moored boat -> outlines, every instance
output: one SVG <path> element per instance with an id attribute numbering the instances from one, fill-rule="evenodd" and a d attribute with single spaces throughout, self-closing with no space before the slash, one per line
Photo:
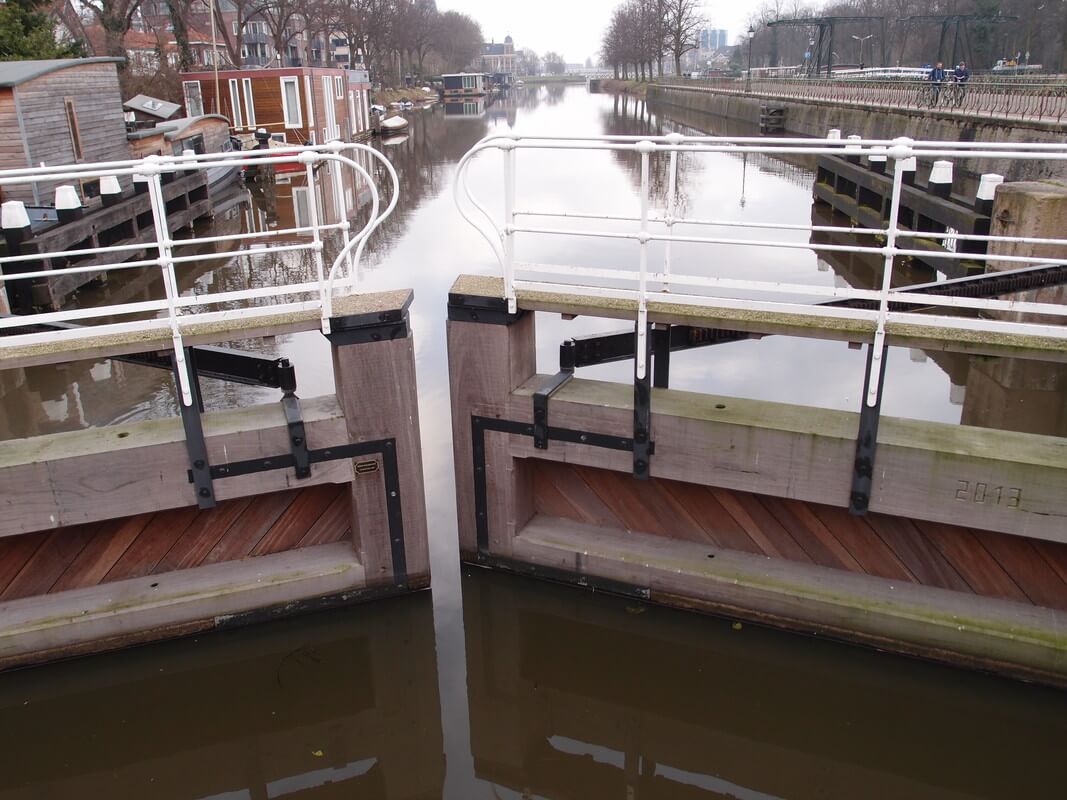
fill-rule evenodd
<path id="1" fill-rule="evenodd" d="M 381 120 L 380 124 L 381 134 L 386 135 L 405 130 L 409 124 L 407 119 L 399 115 L 397 116 L 389 117 Z"/>

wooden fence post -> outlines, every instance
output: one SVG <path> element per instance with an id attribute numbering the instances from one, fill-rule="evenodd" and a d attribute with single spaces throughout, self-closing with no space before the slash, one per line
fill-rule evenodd
<path id="1" fill-rule="evenodd" d="M 413 295 L 410 290 L 388 294 L 393 301 L 379 310 L 332 319 L 330 338 L 337 399 L 344 412 L 350 442 L 382 442 L 381 451 L 356 458 L 352 493 L 352 530 L 354 542 L 370 586 L 394 582 L 411 588 L 429 584 L 429 560 L 414 352 L 407 311 Z"/>
<path id="2" fill-rule="evenodd" d="M 523 312 L 510 316 L 499 294 L 500 281 L 461 276 L 450 290 L 447 334 L 460 548 L 464 557 L 478 554 L 474 456 L 472 440 L 472 415 L 503 417 L 511 392 L 534 375 L 536 368 L 534 314 Z M 486 481 L 489 497 L 485 521 L 492 533 L 491 548 L 495 554 L 508 556 L 514 527 L 523 525 L 532 512 L 528 506 L 529 488 L 523 484 L 527 477 L 512 470 L 512 460 L 506 446 L 506 433 L 488 432 L 484 434 Z"/>

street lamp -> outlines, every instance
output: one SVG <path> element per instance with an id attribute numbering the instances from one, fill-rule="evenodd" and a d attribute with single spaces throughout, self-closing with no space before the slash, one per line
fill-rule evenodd
<path id="1" fill-rule="evenodd" d="M 753 25 L 749 27 L 748 34 L 748 68 L 746 76 L 746 93 L 751 92 L 752 53 L 752 47 L 756 32 Z"/>
<path id="2" fill-rule="evenodd" d="M 859 55 L 860 69 L 863 69 L 865 64 L 863 56 L 863 46 L 866 41 L 873 38 L 874 34 L 869 34 L 865 36 L 859 36 L 854 34 L 850 37 L 859 42 Z"/>

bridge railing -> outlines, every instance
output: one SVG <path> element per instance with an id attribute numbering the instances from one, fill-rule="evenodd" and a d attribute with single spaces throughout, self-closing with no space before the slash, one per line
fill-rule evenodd
<path id="1" fill-rule="evenodd" d="M 520 292 L 544 292 L 628 302 L 636 317 L 636 377 L 646 379 L 649 303 L 697 306 L 726 319 L 750 313 L 788 325 L 801 318 L 808 330 L 860 324 L 856 339 L 871 341 L 865 404 L 875 408 L 880 402 L 880 364 L 884 364 L 888 329 L 972 342 L 993 339 L 1060 353 L 1067 351 L 1067 304 L 908 293 L 905 287 L 893 286 L 897 258 L 943 259 L 990 263 L 998 270 L 1037 265 L 1067 265 L 1067 258 L 975 254 L 972 247 L 921 248 L 921 240 L 969 242 L 1064 252 L 1067 240 L 910 230 L 899 224 L 905 171 L 914 170 L 916 159 L 1067 159 L 1067 144 L 1000 144 L 921 142 L 909 140 L 726 138 L 674 134 L 654 137 L 622 136 L 572 137 L 497 135 L 481 140 L 459 163 L 454 190 L 460 213 L 485 238 L 499 263 L 509 311 L 515 312 Z M 695 218 L 678 213 L 678 157 L 714 153 L 737 155 L 752 153 L 786 157 L 829 155 L 886 160 L 893 185 L 885 224 L 879 227 L 819 225 Z M 624 215 L 520 206 L 516 185 L 516 160 L 523 151 L 633 153 L 640 161 L 640 181 L 634 213 Z M 883 259 L 880 287 L 869 289 L 784 282 L 752 270 L 728 276 L 702 273 L 672 257 L 671 246 L 679 243 L 706 245 L 700 264 L 710 264 L 729 247 L 761 249 L 770 275 L 775 275 L 775 254 L 785 250 L 863 253 Z M 572 237 L 633 243 L 633 261 L 617 269 L 569 264 L 530 263 L 517 258 L 519 237 Z M 467 178 L 471 161 L 486 151 L 500 151 L 503 161 L 503 207 L 494 214 L 472 194 Z M 654 158 L 669 160 L 665 208 L 653 212 L 649 169 Z M 849 235 L 859 240 L 853 245 L 812 242 L 812 233 Z M 658 243 L 663 247 L 663 263 L 653 265 L 651 246 Z"/>
<path id="2" fill-rule="evenodd" d="M 853 103 L 877 108 L 922 110 L 927 109 L 978 116 L 991 116 L 1060 123 L 1067 119 L 1067 83 L 1000 78 L 984 75 L 959 85 L 948 79 L 933 93 L 929 81 L 912 77 L 891 77 L 872 79 L 834 78 L 726 78 L 692 79 L 665 78 L 658 81 L 661 85 L 773 99 L 799 99 L 838 103 Z"/>
<path id="3" fill-rule="evenodd" d="M 65 341 L 103 336 L 170 331 L 182 404 L 193 404 L 192 382 L 184 356 L 183 337 L 193 325 L 226 323 L 243 318 L 311 312 L 320 314 L 323 332 L 329 332 L 334 298 L 352 291 L 369 237 L 396 208 L 400 183 L 392 164 L 371 146 L 336 141 L 314 146 L 296 146 L 259 151 L 201 154 L 188 151 L 179 156 L 150 156 L 142 160 L 79 164 L 0 171 L 0 187 L 59 181 L 81 182 L 132 177 L 136 184 L 146 185 L 153 231 L 150 237 L 108 246 L 88 246 L 56 252 L 8 253 L 0 257 L 0 282 L 50 280 L 76 274 L 139 270 L 161 275 L 164 297 L 152 300 L 65 308 L 58 311 L 0 316 L 0 365 L 6 353 L 28 345 L 46 348 Z M 295 227 L 210 236 L 172 237 L 168 225 L 164 185 L 169 176 L 221 168 L 277 169 L 286 166 L 307 177 L 307 219 L 297 218 Z M 245 256 L 252 263 L 284 253 L 310 253 L 315 268 L 310 280 L 286 283 L 285 271 L 262 270 L 256 277 L 266 281 L 279 276 L 279 282 L 239 290 L 180 292 L 178 279 L 182 269 L 223 257 Z M 369 187 L 372 206 L 361 229 L 352 231 L 340 170 L 349 169 L 360 184 Z M 391 182 L 389 199 L 385 203 L 374 178 L 355 155 L 361 151 L 382 164 Z M 332 182 L 335 222 L 328 222 L 317 191 L 325 174 Z M 339 235 L 343 246 L 330 264 L 324 256 L 324 235 Z M 10 217 L 26 216 L 21 202 L 4 202 L 6 236 Z M 40 269 L 42 261 L 74 264 L 94 256 L 93 265 Z M 237 250 L 219 248 L 229 242 L 238 244 Z"/>

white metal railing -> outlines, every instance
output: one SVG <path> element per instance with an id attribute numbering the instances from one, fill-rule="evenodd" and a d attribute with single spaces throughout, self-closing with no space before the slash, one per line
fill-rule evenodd
<path id="1" fill-rule="evenodd" d="M 194 324 L 223 322 L 246 317 L 319 311 L 323 333 L 329 333 L 334 297 L 351 292 L 368 238 L 397 207 L 399 179 L 390 161 L 369 145 L 336 141 L 314 146 L 292 146 L 261 151 L 197 154 L 187 151 L 181 156 L 150 156 L 145 159 L 0 171 L 0 187 L 47 181 L 82 181 L 130 175 L 147 184 L 155 238 L 133 243 L 0 257 L 0 273 L 5 265 L 79 256 L 115 257 L 108 263 L 21 272 L 6 275 L 7 280 L 51 279 L 66 275 L 140 269 L 160 272 L 165 296 L 157 300 L 79 307 L 27 315 L 0 317 L 0 369 L 6 351 L 29 344 L 46 346 L 68 340 L 145 331 L 170 330 L 182 403 L 189 407 L 194 399 L 184 354 L 183 335 Z M 230 167 L 276 167 L 293 164 L 307 177 L 308 225 L 257 232 L 175 239 L 169 231 L 162 175 Z M 184 265 L 238 255 L 255 259 L 300 250 L 312 253 L 315 271 L 313 280 L 232 291 L 181 294 L 177 274 Z M 341 171 L 345 167 L 370 188 L 371 204 L 367 222 L 357 231 L 351 230 Z M 328 171 L 336 206 L 334 223 L 324 221 L 316 189 L 319 176 L 316 168 L 330 164 L 336 167 Z M 390 179 L 390 196 L 386 205 L 370 171 L 356 160 L 360 152 L 382 164 Z M 323 233 L 339 232 L 343 245 L 330 265 L 325 263 Z M 242 249 L 182 255 L 189 248 L 237 241 Z M 30 333 L 6 333 L 14 329 L 53 322 L 77 326 Z M 124 255 L 145 250 L 149 257 L 124 261 Z M 309 240 L 273 245 L 279 237 L 295 237 Z"/>
<path id="2" fill-rule="evenodd" d="M 1067 305 L 1060 304 L 909 293 L 892 285 L 896 256 L 994 262 L 1015 265 L 1067 265 L 1067 258 L 991 255 L 901 247 L 901 240 L 931 239 L 1054 246 L 1067 250 L 1067 240 L 914 231 L 898 227 L 904 172 L 915 167 L 915 159 L 1067 160 L 1067 144 L 929 142 L 912 140 L 814 139 L 751 137 L 731 138 L 681 135 L 561 137 L 509 134 L 488 136 L 472 148 L 459 163 L 453 193 L 461 214 L 487 241 L 500 264 L 509 311 L 517 310 L 517 290 L 536 290 L 637 301 L 636 375 L 645 378 L 648 303 L 651 299 L 716 309 L 751 310 L 780 316 L 802 314 L 810 318 L 865 320 L 874 324 L 872 351 L 876 367 L 884 348 L 887 324 L 934 326 L 946 331 L 986 331 L 1020 337 L 1017 341 L 1053 338 L 1067 347 L 1067 325 L 1002 318 L 1013 312 L 1065 319 Z M 692 153 L 761 154 L 788 156 L 838 155 L 889 160 L 886 172 L 892 176 L 891 210 L 886 226 L 877 228 L 825 226 L 676 217 L 678 156 Z M 516 157 L 520 150 L 557 151 L 622 151 L 640 154 L 640 185 L 636 214 L 624 215 L 517 208 L 516 199 Z M 720 277 L 683 272 L 671 257 L 672 242 L 724 246 L 866 253 L 883 258 L 884 265 L 880 288 L 868 289 L 789 283 L 762 279 L 758 274 Z M 636 268 L 618 269 L 520 262 L 516 258 L 517 235 L 570 236 L 635 242 Z M 503 214 L 498 221 L 470 190 L 467 168 L 478 154 L 492 150 L 502 152 L 504 189 Z M 852 245 L 789 241 L 778 238 L 746 238 L 728 235 L 731 228 L 758 234 L 763 231 L 800 231 L 856 235 L 865 243 Z M 650 213 L 649 160 L 668 157 L 669 180 L 665 210 L 656 216 Z M 519 220 L 536 217 L 554 217 L 588 225 L 592 222 L 633 223 L 627 231 L 600 227 L 537 227 Z M 855 299 L 874 301 L 875 310 L 782 299 L 785 294 L 825 301 Z M 649 245 L 655 242 L 665 242 L 663 266 L 655 270 L 649 266 Z M 865 402 L 874 407 L 880 397 L 879 369 L 874 368 Z M 728 230 L 723 236 L 675 232 L 679 226 Z M 962 311 L 999 313 L 1000 319 L 971 316 L 950 316 L 943 312 Z M 939 313 L 894 310 L 934 306 Z"/>

